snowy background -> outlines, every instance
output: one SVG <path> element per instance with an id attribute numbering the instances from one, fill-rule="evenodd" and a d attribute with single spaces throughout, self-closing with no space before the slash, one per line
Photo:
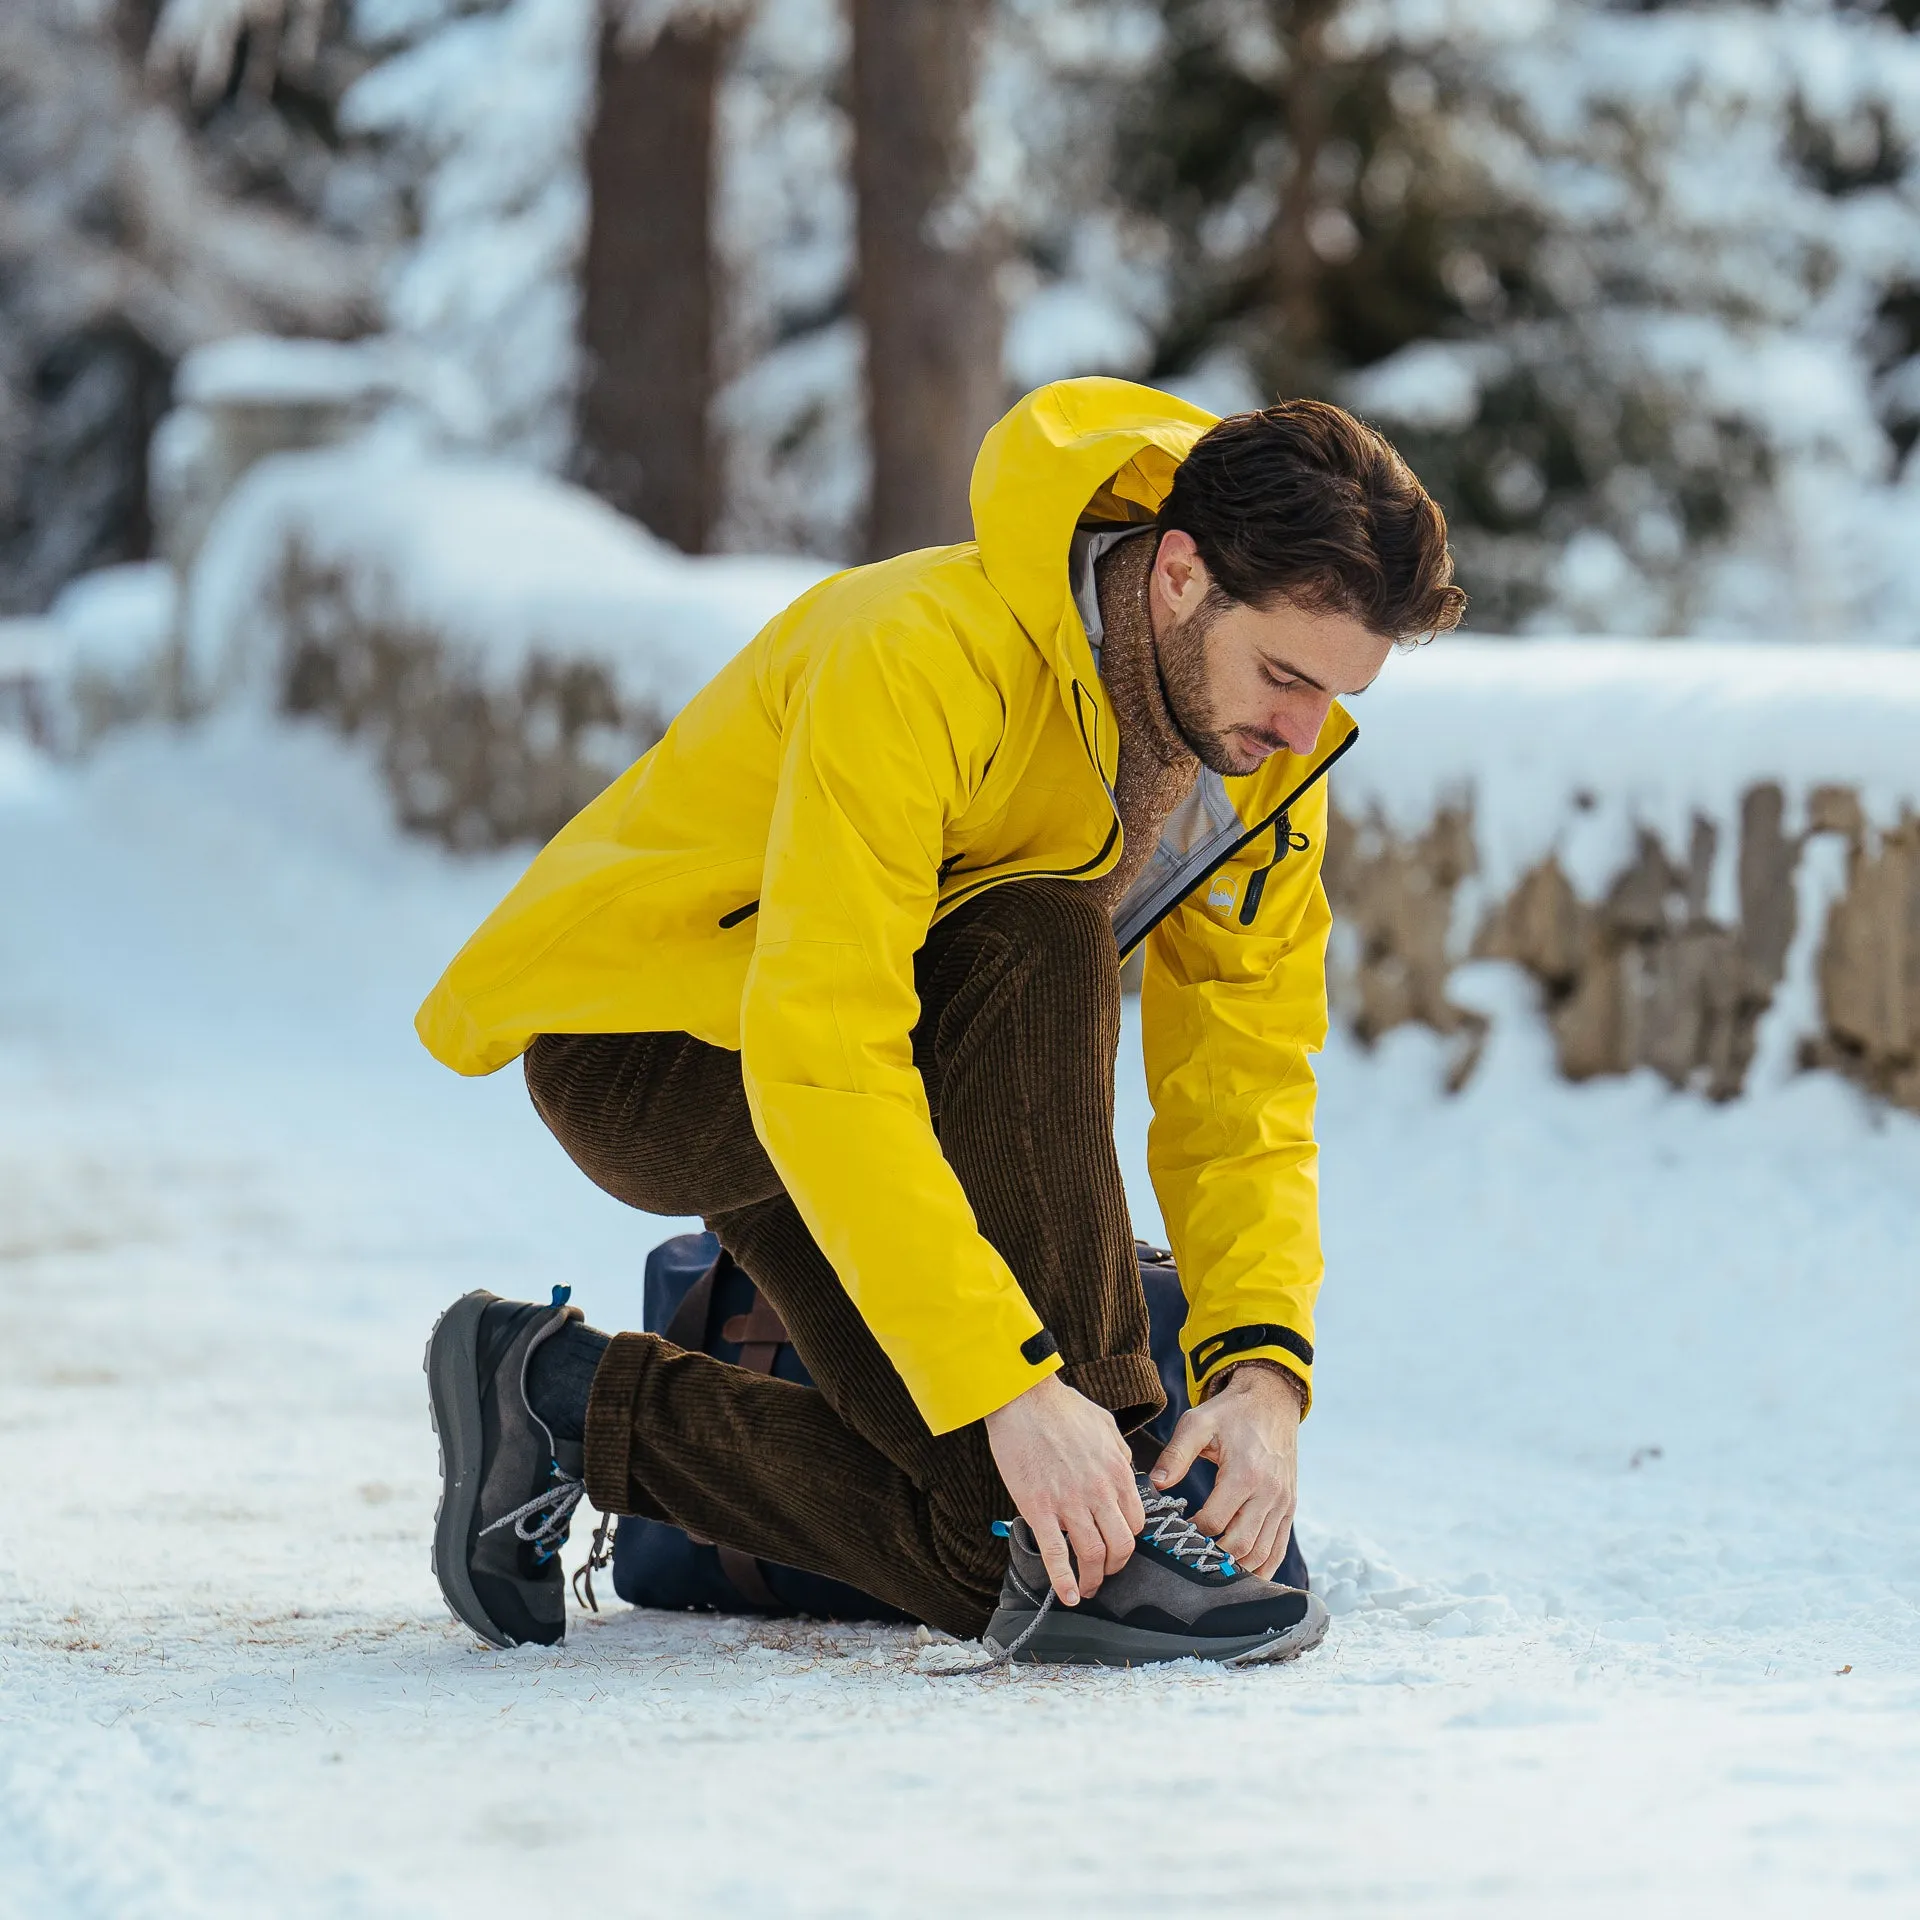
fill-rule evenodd
<path id="1" fill-rule="evenodd" d="M 575 1619 L 564 1650 L 487 1653 L 446 1617 L 426 1567 L 436 1468 L 417 1359 L 434 1314 L 470 1285 L 521 1296 L 564 1281 L 601 1326 L 637 1324 L 642 1253 L 660 1232 L 581 1180 L 537 1122 L 516 1074 L 465 1084 L 432 1066 L 407 1030 L 421 988 L 511 877 L 519 856 L 463 861 L 395 836 L 374 770 L 317 728 L 288 732 L 241 714 L 188 737 L 124 736 L 77 771 L 0 757 L 0 1400 L 0 1912 L 28 1917 L 515 1914 L 558 1898 L 644 1914 L 978 1914 L 1065 1901 L 1113 1915 L 1291 1910 L 1383 1916 L 1896 1914 L 1920 1898 L 1920 1425 L 1919 1122 L 1808 1074 L 1718 1108 L 1645 1075 L 1573 1089 L 1558 1081 L 1520 980 L 1484 964 L 1455 982 L 1494 1022 L 1486 1056 L 1463 1095 L 1444 1094 L 1441 1043 L 1406 1027 L 1366 1054 L 1338 1037 L 1321 1064 L 1327 1252 L 1319 1405 L 1304 1434 L 1304 1542 L 1337 1619 L 1325 1649 L 1287 1670 L 935 1679 L 908 1632 L 609 1612 Z M 1122 1142 L 1140 1231 L 1154 1232 L 1136 1033 L 1122 1053 Z"/>
<path id="2" fill-rule="evenodd" d="M 535 1120 L 516 1074 L 460 1083 L 413 1042 L 412 1008 L 532 850 L 786 599 L 873 545 L 891 421 L 919 377 L 866 351 L 875 291 L 904 270 L 862 243 L 861 144 L 880 140 L 856 42 L 915 10 L 809 0 L 10 0 L 0 13 L 0 1685 L 0 1915 L 473 1915 L 579 1900 L 647 1914 L 974 1915 L 1019 1906 L 1413 1916 L 1904 1914 L 1920 1899 L 1920 1113 L 1920 954 L 1920 17 L 1910 3 L 1615 6 L 1560 0 L 969 0 L 960 96 L 930 102 L 922 265 L 988 289 L 988 320 L 958 341 L 995 406 L 1055 375 L 1118 372 L 1227 409 L 1302 390 L 1345 400 L 1387 427 L 1447 504 L 1478 633 L 1391 662 L 1335 796 L 1410 901 L 1447 896 L 1426 1010 L 1364 1046 L 1339 1026 L 1321 1065 L 1328 1282 L 1301 1526 L 1335 1632 L 1294 1669 L 945 1679 L 906 1632 L 604 1612 L 553 1652 L 485 1653 L 445 1617 L 425 1562 L 436 1481 L 417 1357 L 434 1314 L 472 1285 L 521 1296 L 565 1281 L 598 1325 L 637 1324 L 643 1254 L 666 1231 L 591 1189 Z M 1692 1064 L 1563 1080 L 1538 973 L 1473 956 L 1476 924 L 1551 867 L 1597 913 L 1650 844 L 1687 881 L 1608 962 L 1626 980 L 1777 923 L 1778 977 L 1727 976 L 1753 1031 L 1736 1098 L 1710 1103 Z M 698 256 L 649 275 L 595 237 L 665 234 L 659 155 L 639 169 L 601 107 L 634 86 L 708 155 Z M 622 335 L 700 283 L 710 327 L 651 390 L 658 435 L 605 405 Z M 1119 1126 L 1138 1231 L 1154 1235 L 1137 1033 L 1128 1027 Z M 1783 866 L 1758 881 L 1743 810 L 1777 787 Z M 1395 967 L 1419 946 L 1369 956 L 1356 914 L 1336 932 L 1336 969 Z M 1468 809 L 1466 874 L 1432 865 L 1447 809 Z M 1831 913 L 1855 903 L 1845 992 L 1829 979 Z"/>

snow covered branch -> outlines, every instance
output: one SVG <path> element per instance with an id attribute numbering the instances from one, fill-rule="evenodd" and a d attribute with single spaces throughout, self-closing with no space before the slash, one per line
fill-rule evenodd
<path id="1" fill-rule="evenodd" d="M 165 0 L 147 49 L 148 72 L 166 80 L 185 76 L 194 104 L 203 106 L 218 98 L 229 85 L 244 42 L 246 63 L 241 85 L 261 98 L 270 94 L 280 71 L 299 76 L 311 69 L 318 54 L 330 0 Z"/>

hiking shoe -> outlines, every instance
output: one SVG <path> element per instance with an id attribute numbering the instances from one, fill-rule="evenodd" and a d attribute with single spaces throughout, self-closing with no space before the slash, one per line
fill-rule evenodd
<path id="1" fill-rule="evenodd" d="M 569 1289 L 556 1287 L 551 1306 L 503 1301 L 483 1290 L 468 1293 L 444 1312 L 431 1333 L 424 1360 L 433 1422 L 439 1441 L 442 1494 L 436 1517 L 432 1567 L 453 1614 L 491 1646 L 559 1643 L 566 1632 L 566 1599 L 560 1554 L 573 1512 L 584 1494 L 582 1447 L 556 1439 L 526 1399 L 527 1366 L 535 1349 L 582 1313 L 565 1303 Z"/>
<path id="2" fill-rule="evenodd" d="M 1155 1490 L 1143 1476 L 1137 1481 L 1147 1518 L 1127 1565 L 1104 1579 L 1097 1593 L 1071 1609 L 1057 1604 L 1028 1524 L 1019 1518 L 1005 1526 L 1011 1554 L 998 1608 L 983 1638 L 994 1656 L 1023 1661 L 1131 1666 L 1191 1657 L 1237 1666 L 1288 1660 L 1320 1644 L 1330 1619 L 1324 1603 L 1310 1592 L 1270 1582 L 1238 1567 L 1219 1545 L 1185 1517 L 1185 1500 Z"/>

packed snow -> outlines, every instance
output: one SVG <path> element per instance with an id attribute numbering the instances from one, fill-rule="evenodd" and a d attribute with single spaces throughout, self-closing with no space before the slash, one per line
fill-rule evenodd
<path id="1" fill-rule="evenodd" d="M 678 1223 L 636 1217 L 592 1189 L 539 1126 L 514 1073 L 462 1083 L 418 1051 L 410 1010 L 522 856 L 459 862 L 392 834 L 376 778 L 331 737 L 237 713 L 189 734 L 127 733 L 77 767 L 0 747 L 0 1272 L 7 1326 L 0 1480 L 11 1551 L 0 1574 L 0 1912 L 30 1916 L 475 1915 L 575 1904 L 658 1914 L 965 1915 L 1063 1902 L 1113 1916 L 1296 1908 L 1381 1915 L 1878 1914 L 1920 1898 L 1920 1484 L 1920 1294 L 1913 1285 L 1920 1126 L 1819 1075 L 1716 1109 L 1643 1076 L 1574 1089 L 1558 1083 L 1519 978 L 1483 964 L 1454 984 L 1494 1017 L 1491 1045 L 1463 1095 L 1446 1098 L 1438 1043 L 1404 1030 L 1368 1056 L 1337 1040 L 1322 1063 L 1327 1282 L 1318 1407 L 1305 1433 L 1303 1540 L 1337 1622 L 1324 1650 L 1283 1671 L 928 1677 L 943 1655 L 902 1630 L 640 1614 L 612 1601 L 556 1651 L 483 1652 L 444 1615 L 426 1565 L 437 1474 L 417 1360 L 432 1315 L 469 1286 L 526 1296 L 563 1281 L 602 1326 L 637 1323 L 643 1252 Z M 1159 1231 L 1143 1170 L 1144 1094 L 1132 1030 L 1121 1059 L 1120 1132 L 1140 1232 Z"/>

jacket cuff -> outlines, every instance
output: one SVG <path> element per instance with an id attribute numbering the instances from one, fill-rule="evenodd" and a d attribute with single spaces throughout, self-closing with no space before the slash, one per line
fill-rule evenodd
<path id="1" fill-rule="evenodd" d="M 973 1356 L 965 1367 L 906 1381 L 909 1391 L 929 1429 L 936 1436 L 964 1427 L 999 1410 L 1044 1378 L 1061 1370 L 1062 1362 L 1056 1344 L 1045 1334 L 1030 1337 L 1020 1345 L 995 1343 L 991 1350 Z"/>
<path id="2" fill-rule="evenodd" d="M 1293 1329 L 1272 1323 L 1231 1328 L 1203 1339 L 1187 1352 L 1191 1401 L 1198 1406 L 1206 1396 L 1209 1381 L 1232 1364 L 1257 1358 L 1274 1362 L 1293 1376 L 1302 1388 L 1302 1417 L 1312 1405 L 1311 1370 L 1314 1358 L 1313 1343 Z"/>

